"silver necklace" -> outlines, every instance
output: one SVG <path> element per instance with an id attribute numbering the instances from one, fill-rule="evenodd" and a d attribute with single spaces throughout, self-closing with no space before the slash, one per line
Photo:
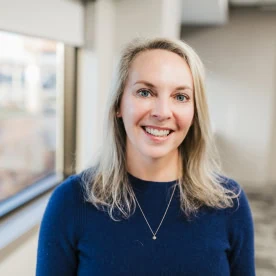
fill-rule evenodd
<path id="1" fill-rule="evenodd" d="M 149 228 L 153 235 L 152 239 L 155 240 L 157 239 L 157 235 L 156 237 L 158 231 L 161 226 L 166 215 L 170 205 L 172 199 L 176 188 L 176 184 L 173 191 L 173 192 L 170 199 L 167 207 L 164 214 L 158 227 L 156 231 L 154 233 L 143 211 L 135 195 L 135 192 L 134 195 L 135 199 L 144 218 Z"/>

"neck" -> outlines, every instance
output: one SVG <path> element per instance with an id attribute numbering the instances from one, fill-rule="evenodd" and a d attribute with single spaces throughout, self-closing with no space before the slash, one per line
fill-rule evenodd
<path id="1" fill-rule="evenodd" d="M 171 155 L 160 158 L 152 159 L 154 158 L 139 158 L 133 155 L 129 157 L 127 153 L 127 169 L 130 174 L 138 178 L 149 181 L 162 182 L 167 182 L 179 179 L 180 175 L 181 162 L 178 153 L 176 153 Z"/>

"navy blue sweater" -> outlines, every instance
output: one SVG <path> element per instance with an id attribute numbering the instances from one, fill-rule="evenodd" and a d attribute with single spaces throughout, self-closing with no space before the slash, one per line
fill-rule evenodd
<path id="1" fill-rule="evenodd" d="M 70 177 L 63 183 L 57 187 L 51 197 L 45 212 L 40 230 L 38 250 L 36 276 L 69 276 L 78 275 L 82 276 L 133 275 L 151 275 L 220 276 L 255 276 L 254 259 L 254 241 L 252 217 L 247 199 L 243 191 L 240 196 L 238 205 L 236 200 L 234 207 L 221 210 L 206 208 L 202 208 L 198 215 L 188 221 L 180 210 L 179 191 L 177 187 L 172 201 L 166 216 L 158 232 L 156 241 L 152 239 L 152 234 L 145 221 L 138 206 L 133 216 L 126 220 L 115 222 L 105 212 L 97 210 L 92 204 L 84 201 L 80 175 Z M 169 201 L 173 186 L 177 182 L 158 182 L 144 181 L 129 175 L 131 184 L 138 200 L 153 230 L 157 229 Z M 236 189 L 239 185 L 235 182 L 229 179 L 229 185 Z"/>

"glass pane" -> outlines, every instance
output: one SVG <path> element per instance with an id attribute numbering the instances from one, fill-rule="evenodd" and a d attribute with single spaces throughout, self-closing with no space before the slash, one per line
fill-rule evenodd
<path id="1" fill-rule="evenodd" d="M 12 196 L 26 188 L 36 181 L 56 171 L 56 123 L 57 99 L 58 95 L 57 86 L 57 51 L 58 43 L 51 41 L 27 37 L 15 34 L 0 32 L 0 202 Z"/>

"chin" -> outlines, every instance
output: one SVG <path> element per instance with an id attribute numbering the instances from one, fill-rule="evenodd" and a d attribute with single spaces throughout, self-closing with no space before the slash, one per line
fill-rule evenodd
<path id="1" fill-rule="evenodd" d="M 165 151 L 161 150 L 148 150 L 150 151 L 146 151 L 142 152 L 143 156 L 145 156 L 147 158 L 154 159 L 158 159 L 170 156 L 172 156 L 172 152 Z"/>

